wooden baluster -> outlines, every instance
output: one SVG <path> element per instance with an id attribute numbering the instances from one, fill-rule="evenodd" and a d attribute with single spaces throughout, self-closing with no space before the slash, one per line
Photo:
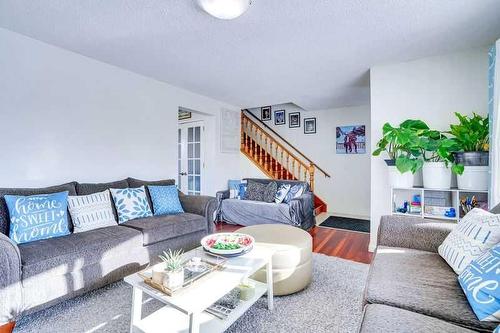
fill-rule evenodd
<path id="1" fill-rule="evenodd" d="M 271 174 L 274 175 L 274 162 L 272 154 L 273 150 L 273 142 L 274 141 L 270 140 L 269 161 L 269 164 L 270 168 L 268 169 Z"/>
<path id="2" fill-rule="evenodd" d="M 268 138 L 266 134 L 264 139 L 265 143 L 265 149 L 264 164 L 265 170 L 269 171 L 269 165 L 268 144 Z"/>
<path id="3" fill-rule="evenodd" d="M 275 157 L 276 165 L 274 178 L 277 179 L 279 179 L 278 176 L 280 165 L 278 161 L 279 157 L 278 156 L 278 152 L 279 148 L 277 144 L 276 146 Z"/>
<path id="4" fill-rule="evenodd" d="M 290 155 L 287 151 L 286 158 L 286 179 L 290 179 L 290 174 L 289 169 L 290 171 L 289 164 L 289 159 Z"/>
<path id="5" fill-rule="evenodd" d="M 307 178 L 308 172 L 308 168 L 304 166 L 304 181 L 307 182 L 308 180 L 308 176 Z"/>
<path id="6" fill-rule="evenodd" d="M 246 134 L 244 129 L 245 123 L 245 116 L 243 112 L 241 112 L 241 117 L 240 130 L 241 134 L 240 151 L 244 152 L 245 146 Z"/>
<path id="7" fill-rule="evenodd" d="M 283 159 L 284 154 L 284 150 L 282 149 L 281 148 L 280 159 L 280 166 L 281 164 L 280 173 L 280 178 L 278 179 L 286 179 L 284 172 L 285 172 L 284 163 L 284 157 Z"/>
<path id="8" fill-rule="evenodd" d="M 247 123 L 246 127 L 247 135 L 247 145 L 246 143 L 247 154 L 250 155 L 251 147 L 251 139 L 250 124 L 248 120 Z"/>
<path id="9" fill-rule="evenodd" d="M 292 158 L 292 168 L 291 166 L 292 172 L 292 179 L 295 179 L 295 173 L 296 175 L 295 170 L 295 160 L 296 159 Z"/>
<path id="10" fill-rule="evenodd" d="M 314 191 L 314 180 L 315 168 L 314 164 L 310 164 L 309 169 L 309 182 L 311 191 Z"/>
<path id="11" fill-rule="evenodd" d="M 263 144 L 263 133 L 260 129 L 259 131 L 259 161 L 258 161 L 260 166 L 263 166 L 263 157 L 264 153 Z"/>
<path id="12" fill-rule="evenodd" d="M 255 125 L 252 124 L 251 130 L 252 136 L 252 152 L 251 154 L 254 159 L 255 159 L 256 152 L 255 149 L 256 151 L 255 132 Z"/>

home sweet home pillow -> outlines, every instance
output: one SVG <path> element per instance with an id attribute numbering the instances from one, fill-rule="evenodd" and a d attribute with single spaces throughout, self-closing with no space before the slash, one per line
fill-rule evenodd
<path id="1" fill-rule="evenodd" d="M 500 215 L 493 214 L 478 208 L 475 208 L 464 217 L 458 224 L 456 228 L 452 231 L 438 248 L 438 252 L 454 270 L 459 275 L 470 263 L 495 245 L 500 242 Z"/>
<path id="2" fill-rule="evenodd" d="M 491 249 L 483 254 L 478 258 L 472 261 L 459 276 L 458 280 L 467 298 L 471 307 L 480 321 L 487 321 L 500 322 L 500 243 Z"/>
<path id="3" fill-rule="evenodd" d="M 104 227 L 116 225 L 117 223 L 114 216 L 112 208 L 112 203 L 109 190 L 105 190 L 105 191 L 83 196 L 68 196 L 68 207 L 74 227 L 74 233 L 82 232 Z"/>
<path id="4" fill-rule="evenodd" d="M 27 196 L 5 195 L 4 198 L 8 208 L 10 220 L 10 229 L 9 236 L 15 243 L 20 244 L 45 239 L 62 236 L 70 234 L 68 223 L 67 210 L 67 203 L 68 191 L 58 193 Z"/>

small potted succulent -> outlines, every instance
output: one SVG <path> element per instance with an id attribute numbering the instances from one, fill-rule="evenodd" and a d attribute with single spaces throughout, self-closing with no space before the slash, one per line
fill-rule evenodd
<path id="1" fill-rule="evenodd" d="M 483 117 L 475 113 L 470 116 L 462 115 L 459 113 L 454 113 L 459 120 L 459 124 L 450 125 L 450 130 L 448 133 L 454 136 L 454 140 L 458 147 L 457 151 L 454 155 L 456 164 L 464 166 L 462 172 L 458 172 L 457 179 L 458 188 L 466 190 L 487 190 L 489 185 L 489 121 L 488 116 Z"/>
<path id="2" fill-rule="evenodd" d="M 159 258 L 164 262 L 165 266 L 165 275 L 163 281 L 163 286 L 167 288 L 172 290 L 181 287 L 184 283 L 184 275 L 183 260 L 182 256 L 183 252 L 182 249 L 175 251 L 169 249 L 168 252 L 163 251 L 163 255 L 159 255 Z"/>
<path id="3" fill-rule="evenodd" d="M 414 173 L 421 169 L 423 161 L 420 157 L 421 151 L 418 146 L 420 132 L 424 130 L 428 130 L 428 126 L 423 121 L 410 119 L 401 123 L 397 128 L 388 123 L 384 124 L 383 129 L 383 135 L 377 144 L 377 149 L 373 152 L 373 156 L 378 156 L 385 151 L 389 158 L 385 160 L 389 170 L 389 182 L 392 187 L 400 187 L 404 188 L 413 187 L 413 183 Z"/>

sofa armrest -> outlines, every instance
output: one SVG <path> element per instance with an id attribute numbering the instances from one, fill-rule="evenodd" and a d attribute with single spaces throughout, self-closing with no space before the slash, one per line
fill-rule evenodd
<path id="1" fill-rule="evenodd" d="M 214 222 L 215 218 L 215 213 L 217 206 L 217 201 L 215 197 L 207 196 L 185 195 L 180 195 L 179 198 L 182 206 L 185 212 L 200 215 L 205 217 L 207 221 L 207 229 L 209 233 L 213 232 L 215 228 Z"/>
<path id="2" fill-rule="evenodd" d="M 312 192 L 306 192 L 300 196 L 289 201 L 290 213 L 293 223 L 299 226 L 303 229 L 308 230 L 315 225 L 314 206 L 314 197 Z"/>
<path id="3" fill-rule="evenodd" d="M 223 191 L 218 191 L 216 194 L 217 201 L 219 201 L 230 198 L 230 191 L 228 190 L 221 190 Z"/>
<path id="4" fill-rule="evenodd" d="M 439 246 L 453 229 L 456 224 L 452 223 L 440 222 L 436 220 L 428 220 L 418 217 L 392 215 L 390 216 L 382 216 L 379 227 L 378 234 L 378 240 L 377 244 L 383 246 L 408 248 L 433 252 L 437 252 Z"/>
<path id="5" fill-rule="evenodd" d="M 0 233 L 0 326 L 16 319 L 22 309 L 22 299 L 23 301 L 21 283 L 21 258 L 19 250 L 16 244 L 4 234 Z"/>

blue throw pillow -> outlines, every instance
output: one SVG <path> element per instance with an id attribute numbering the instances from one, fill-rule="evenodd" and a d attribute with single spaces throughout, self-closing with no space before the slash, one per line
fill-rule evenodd
<path id="1" fill-rule="evenodd" d="M 184 213 L 182 206 L 179 199 L 179 194 L 176 185 L 171 185 L 167 186 L 148 186 L 149 191 L 153 205 L 154 215 L 168 215 L 175 214 Z"/>
<path id="2" fill-rule="evenodd" d="M 288 192 L 283 202 L 288 204 L 291 200 L 298 197 L 302 195 L 304 191 L 304 186 L 301 184 L 295 184 L 297 185 L 293 185 Z"/>
<path id="3" fill-rule="evenodd" d="M 239 191 L 238 198 L 242 200 L 244 199 L 246 194 L 247 188 L 247 184 L 246 182 L 244 183 L 240 183 L 239 186 Z"/>
<path id="4" fill-rule="evenodd" d="M 289 184 L 281 184 L 278 188 L 278 189 L 275 196 L 275 203 L 281 203 L 285 200 L 286 196 L 289 192 L 291 188 L 291 185 Z"/>
<path id="5" fill-rule="evenodd" d="M 472 261 L 459 276 L 458 280 L 474 312 L 480 321 L 485 321 L 500 322 L 500 244 L 498 244 L 484 253 L 478 258 Z"/>
<path id="6" fill-rule="evenodd" d="M 67 208 L 67 204 L 68 190 L 60 193 L 25 196 L 5 195 L 4 197 L 9 211 L 10 221 L 10 231 L 9 236 L 15 243 L 19 244 L 56 237 L 64 236 L 70 234 L 68 225 Z"/>
<path id="7" fill-rule="evenodd" d="M 228 180 L 228 188 L 230 192 L 230 197 L 231 199 L 238 198 L 240 185 L 242 183 L 241 180 Z"/>
<path id="8" fill-rule="evenodd" d="M 115 189 L 111 188 L 109 189 L 112 195 L 119 219 L 118 223 L 120 224 L 133 219 L 149 217 L 153 215 L 146 197 L 146 191 L 144 186 L 136 188 Z"/>

